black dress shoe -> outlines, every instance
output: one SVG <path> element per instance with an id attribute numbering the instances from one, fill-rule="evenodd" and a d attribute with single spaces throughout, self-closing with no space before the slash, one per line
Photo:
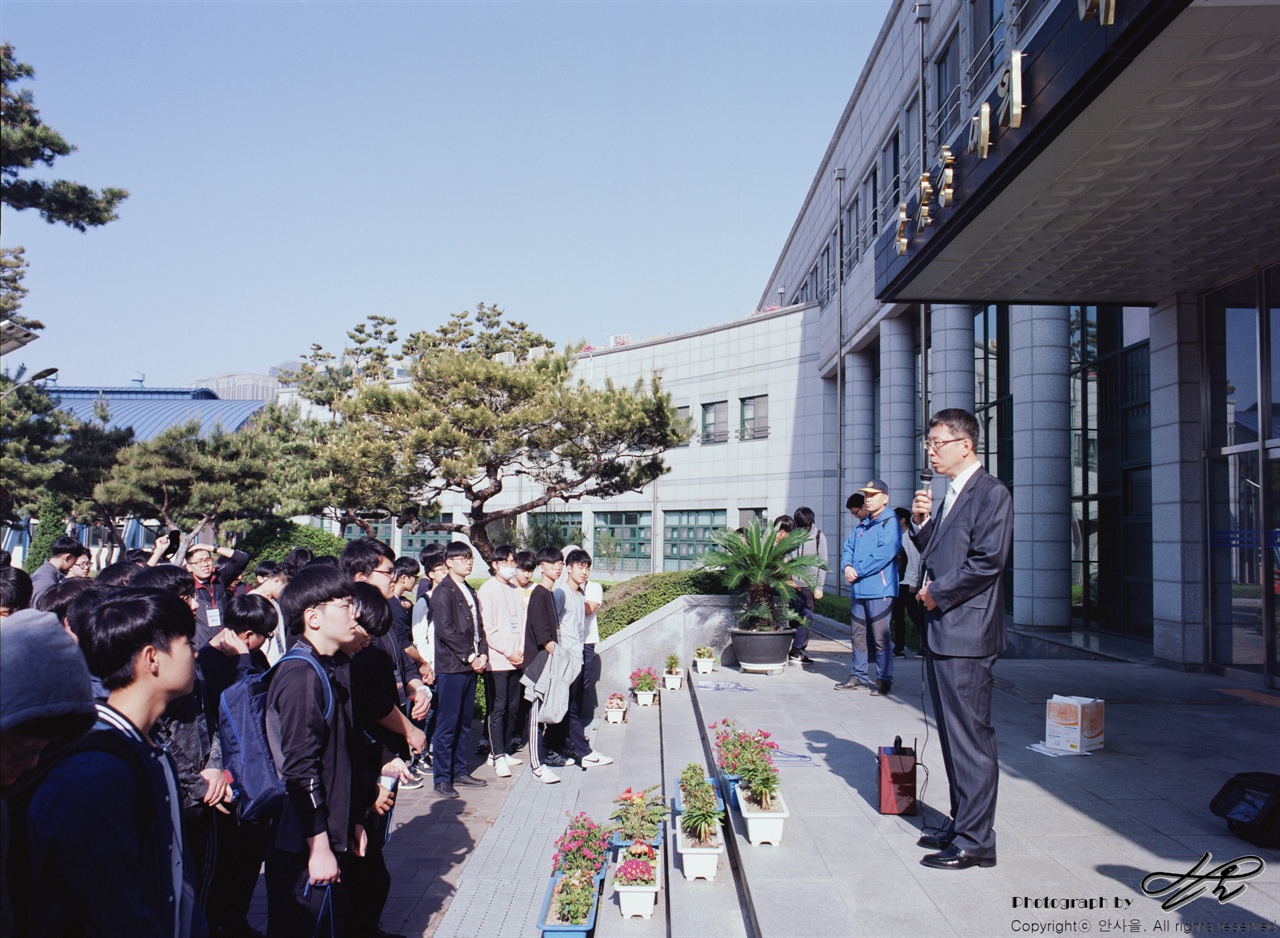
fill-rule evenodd
<path id="1" fill-rule="evenodd" d="M 996 866 L 996 857 L 978 857 L 966 852 L 952 844 L 940 852 L 932 854 L 928 854 L 921 858 L 921 864 L 928 867 L 942 869 L 963 870 L 974 866 L 988 868 Z"/>
<path id="2" fill-rule="evenodd" d="M 453 785 L 447 782 L 441 782 L 434 785 L 434 790 L 438 796 L 445 798 L 454 799 L 461 797 L 459 793 Z"/>
<path id="3" fill-rule="evenodd" d="M 471 787 L 486 787 L 488 782 L 470 775 L 465 775 L 453 779 L 454 786 Z"/>
<path id="4" fill-rule="evenodd" d="M 917 844 L 920 847 L 933 850 L 942 850 L 950 846 L 954 838 L 954 833 L 949 831 L 943 831 L 935 834 L 924 834 L 918 839 Z"/>
<path id="5" fill-rule="evenodd" d="M 888 696 L 891 692 L 891 684 L 886 681 L 878 681 L 875 685 L 870 688 L 870 696 Z"/>

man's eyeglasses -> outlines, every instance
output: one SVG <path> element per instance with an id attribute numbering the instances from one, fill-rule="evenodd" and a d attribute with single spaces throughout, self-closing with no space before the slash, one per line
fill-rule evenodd
<path id="1" fill-rule="evenodd" d="M 354 611 L 354 602 L 348 598 L 344 600 L 333 600 L 317 604 L 316 608 L 327 606 L 332 606 L 349 611 Z"/>
<path id="2" fill-rule="evenodd" d="M 935 439 L 925 438 L 923 441 L 923 445 L 926 451 L 936 452 L 944 446 L 955 442 L 959 442 L 968 438 Z"/>
<path id="3" fill-rule="evenodd" d="M 394 577 L 394 568 L 387 569 L 379 568 L 372 571 L 370 575 L 375 574 L 381 575 L 387 577 L 388 581 L 391 581 Z"/>

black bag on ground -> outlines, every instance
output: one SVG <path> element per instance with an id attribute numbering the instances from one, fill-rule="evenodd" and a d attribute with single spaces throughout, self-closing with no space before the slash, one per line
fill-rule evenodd
<path id="1" fill-rule="evenodd" d="M 1233 776 L 1211 800 L 1210 809 L 1212 813 L 1227 820 L 1229 831 L 1256 845 L 1270 847 L 1280 846 L 1280 775 L 1263 772 L 1244 772 Z"/>

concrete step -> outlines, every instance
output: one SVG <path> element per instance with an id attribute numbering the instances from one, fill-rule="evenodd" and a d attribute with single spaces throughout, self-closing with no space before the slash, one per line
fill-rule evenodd
<path id="1" fill-rule="evenodd" d="M 689 880 L 684 879 L 681 858 L 675 849 L 676 824 L 674 820 L 668 827 L 670 881 L 667 889 L 673 934 L 706 936 L 710 938 L 742 938 L 747 935 L 743 907 L 729 852 L 720 857 L 715 880 Z M 697 680 L 699 675 L 687 675 L 680 691 L 662 693 L 662 742 L 665 786 L 669 806 L 674 804 L 680 772 L 691 762 L 702 766 L 708 775 L 715 775 L 709 749 L 704 745 L 705 728 L 699 720 L 689 679 Z"/>

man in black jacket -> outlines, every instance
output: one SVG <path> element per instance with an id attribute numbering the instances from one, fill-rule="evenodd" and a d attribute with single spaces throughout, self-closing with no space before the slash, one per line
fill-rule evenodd
<path id="1" fill-rule="evenodd" d="M 474 711 L 474 699 L 478 675 L 485 671 L 488 649 L 481 622 L 479 599 L 465 580 L 474 565 L 471 547 L 463 542 L 453 542 L 447 547 L 445 561 L 449 575 L 431 595 L 430 612 L 435 631 L 436 725 L 432 743 L 434 788 L 438 795 L 448 798 L 460 797 L 455 786 L 484 787 L 488 783 L 469 774 L 466 763 L 467 748 Z"/>
<path id="2" fill-rule="evenodd" d="M 215 548 L 205 545 L 194 545 L 185 554 L 185 566 L 195 579 L 198 608 L 196 612 L 197 627 L 196 632 L 197 649 L 204 647 L 223 627 L 222 614 L 227 595 L 225 584 L 232 582 L 243 572 L 250 559 L 248 553 L 223 546 Z"/>

